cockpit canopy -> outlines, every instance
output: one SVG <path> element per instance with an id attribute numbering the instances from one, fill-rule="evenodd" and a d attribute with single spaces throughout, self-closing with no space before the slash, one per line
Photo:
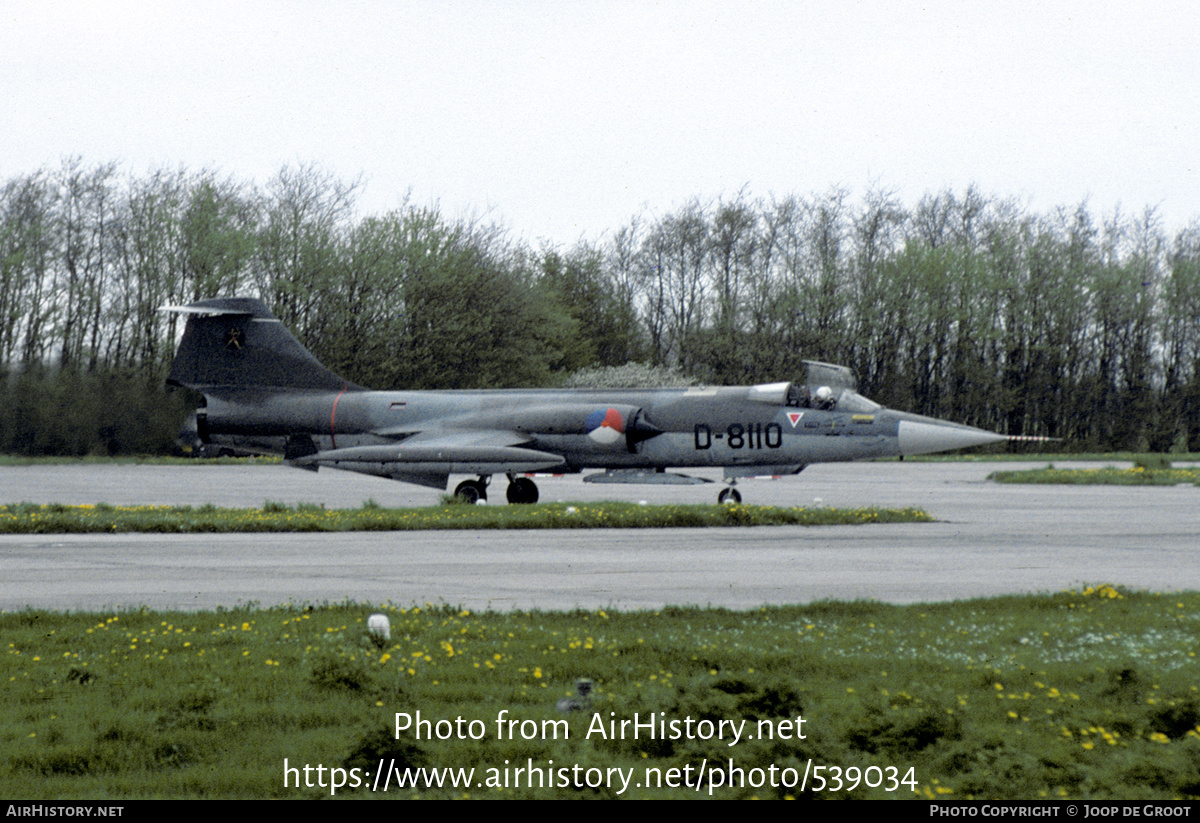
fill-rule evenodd
<path id="1" fill-rule="evenodd" d="M 857 381 L 852 371 L 848 367 L 816 361 L 804 361 L 807 369 L 803 394 L 806 407 L 861 413 L 874 413 L 883 407 L 878 404 L 857 393 Z"/>
<path id="2" fill-rule="evenodd" d="M 800 408 L 846 411 L 856 413 L 873 413 L 881 409 L 880 405 L 857 393 L 857 382 L 852 371 L 848 367 L 816 361 L 805 361 L 806 373 L 803 383 L 793 383 L 789 382 L 757 385 L 750 388 L 749 399 L 762 403 Z"/>

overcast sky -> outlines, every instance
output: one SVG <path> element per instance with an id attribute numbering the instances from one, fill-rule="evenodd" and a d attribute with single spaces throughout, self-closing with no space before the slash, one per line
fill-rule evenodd
<path id="1" fill-rule="evenodd" d="M 565 245 L 614 230 L 637 214 L 662 215 L 692 199 L 822 193 L 844 185 L 856 202 L 869 187 L 894 190 L 909 207 L 925 192 L 976 184 L 984 195 L 1015 198 L 1034 212 L 1088 201 L 1095 215 L 1155 207 L 1169 230 L 1200 218 L 1200 4 L 1193 2 L 696 2 L 369 0 L 190 2 L 0 0 L 0 183 L 80 154 L 87 166 L 112 161 L 138 177 L 158 167 L 212 170 L 262 184 L 284 164 L 313 163 L 344 180 L 363 175 L 362 211 L 379 214 L 404 202 L 437 203 L 449 217 L 474 212 L 498 221 L 522 239 Z"/>

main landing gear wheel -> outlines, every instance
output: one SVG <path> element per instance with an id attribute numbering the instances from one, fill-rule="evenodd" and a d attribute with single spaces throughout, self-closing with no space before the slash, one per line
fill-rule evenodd
<path id="1" fill-rule="evenodd" d="M 539 492 L 535 483 L 526 477 L 511 478 L 506 494 L 508 502 L 512 504 L 535 504 L 539 498 Z"/>
<path id="2" fill-rule="evenodd" d="M 727 503 L 740 504 L 742 500 L 740 493 L 733 486 L 722 490 L 718 496 L 718 503 L 723 504 Z"/>
<path id="3" fill-rule="evenodd" d="M 487 497 L 487 484 L 482 480 L 470 480 L 464 481 L 457 486 L 454 493 L 456 497 L 466 503 L 474 504 L 480 501 L 486 501 Z"/>

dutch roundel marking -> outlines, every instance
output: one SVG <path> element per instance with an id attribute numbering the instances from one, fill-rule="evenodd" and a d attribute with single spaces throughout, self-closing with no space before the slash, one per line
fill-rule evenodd
<path id="1" fill-rule="evenodd" d="M 618 410 L 611 408 L 598 409 L 588 415 L 585 421 L 585 429 L 589 437 L 597 442 L 604 444 L 611 444 L 617 442 L 622 436 L 624 432 L 624 419 Z"/>
<path id="2" fill-rule="evenodd" d="M 787 415 L 792 427 L 795 428 L 803 416 L 804 412 L 788 412 Z"/>

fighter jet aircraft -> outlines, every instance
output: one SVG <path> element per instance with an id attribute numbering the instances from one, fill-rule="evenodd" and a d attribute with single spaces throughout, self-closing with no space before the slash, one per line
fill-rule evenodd
<path id="1" fill-rule="evenodd" d="M 600 471 L 584 477 L 585 482 L 640 483 L 697 483 L 710 481 L 666 470 L 693 467 L 722 467 L 727 484 L 717 499 L 739 503 L 738 477 L 795 474 L 809 464 L 939 452 L 1008 439 L 981 429 L 887 409 L 857 393 L 854 375 L 844 367 L 809 360 L 803 381 L 736 387 L 578 390 L 370 391 L 345 380 L 320 365 L 258 298 L 220 298 L 165 309 L 189 316 L 167 383 L 192 389 L 204 396 L 196 415 L 197 435 L 207 443 L 282 455 L 288 464 L 303 468 L 334 467 L 447 490 L 451 475 L 472 475 L 458 484 L 454 493 L 471 502 L 486 500 L 491 476 L 506 475 L 509 503 L 535 503 L 540 493 L 528 473 Z"/>

